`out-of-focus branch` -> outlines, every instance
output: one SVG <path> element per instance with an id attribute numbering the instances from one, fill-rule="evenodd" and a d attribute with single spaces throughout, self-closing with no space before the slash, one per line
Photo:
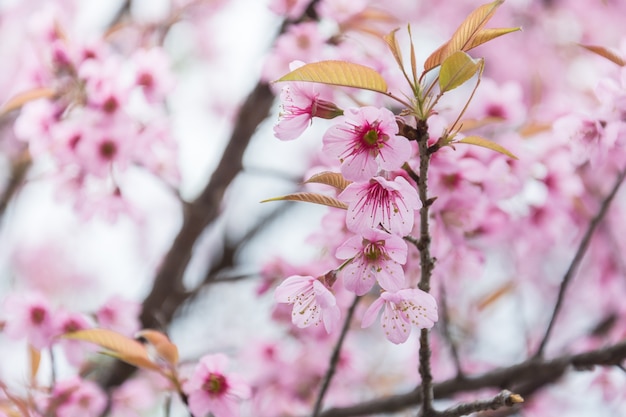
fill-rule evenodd
<path id="1" fill-rule="evenodd" d="M 536 357 L 542 356 L 555 323 L 565 297 L 565 293 L 577 269 L 585 254 L 596 228 L 604 218 L 607 212 L 609 207 L 626 176 L 626 169 L 619 173 L 611 190 L 607 196 L 603 200 L 598 212 L 590 222 L 586 231 L 581 241 L 574 257 L 567 271 L 563 277 L 560 286 L 559 291 L 552 315 L 549 324 L 538 348 L 535 354 Z"/>
<path id="2" fill-rule="evenodd" d="M 143 328 L 161 328 L 171 322 L 177 310 L 189 296 L 183 285 L 183 277 L 192 255 L 194 245 L 205 228 L 218 217 L 223 196 L 228 186 L 242 169 L 242 160 L 243 154 L 258 125 L 268 116 L 274 97 L 266 83 L 259 83 L 248 96 L 239 111 L 231 137 L 225 149 L 219 164 L 201 194 L 193 202 L 185 204 L 183 224 L 170 249 L 166 255 L 156 276 L 151 291 L 143 302 L 140 320 Z M 101 383 L 105 386 L 119 385 L 133 372 L 133 368 L 121 363 L 113 368 L 113 372 Z"/>
<path id="3" fill-rule="evenodd" d="M 183 224 L 157 272 L 151 291 L 143 302 L 140 320 L 143 328 L 162 328 L 170 324 L 177 311 L 189 296 L 183 285 L 183 277 L 192 255 L 194 245 L 206 227 L 218 218 L 224 193 L 230 184 L 242 169 L 242 158 L 251 138 L 259 125 L 267 118 L 275 97 L 267 84 L 260 81 L 244 101 L 233 124 L 234 129 L 218 165 L 204 189 L 196 199 L 184 206 Z M 107 387 L 120 385 L 135 370 L 119 361 L 109 375 L 99 378 L 101 385 Z M 313 0 L 301 20 L 312 18 L 307 13 L 314 13 L 314 6 L 318 0 Z M 284 32 L 288 25 L 295 22 L 285 22 L 281 28 L 280 33 Z"/>
<path id="4" fill-rule="evenodd" d="M 539 387 L 557 380 L 569 370 L 587 370 L 597 366 L 619 366 L 626 358 L 626 340 L 611 346 L 573 355 L 563 355 L 550 360 L 539 358 L 532 358 L 518 364 L 507 367 L 498 368 L 480 375 L 450 379 L 433 385 L 434 399 L 449 398 L 458 393 L 478 391 L 487 388 L 508 389 L 525 397 L 533 392 Z M 396 412 L 421 404 L 422 400 L 422 390 L 421 386 L 407 393 L 376 399 L 347 407 L 329 409 L 321 413 L 319 417 L 348 417 Z"/>
<path id="5" fill-rule="evenodd" d="M 22 185 L 29 169 L 32 163 L 28 150 L 24 148 L 24 151 L 15 159 L 11 161 L 11 169 L 8 182 L 4 190 L 0 196 L 0 216 L 2 216 L 11 200 Z"/>

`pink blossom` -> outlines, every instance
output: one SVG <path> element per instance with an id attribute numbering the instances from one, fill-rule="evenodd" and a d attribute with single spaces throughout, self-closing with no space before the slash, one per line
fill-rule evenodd
<path id="1" fill-rule="evenodd" d="M 238 400 L 247 399 L 251 395 L 250 387 L 236 374 L 225 374 L 224 372 L 228 364 L 228 357 L 223 354 L 214 354 L 202 357 L 189 380 L 184 384 L 183 389 L 188 395 L 189 409 L 195 417 L 201 417 L 210 412 L 216 417 L 235 417 L 239 415 L 237 404 Z"/>
<path id="2" fill-rule="evenodd" d="M 309 4 L 309 0 L 271 0 L 269 6 L 270 10 L 278 15 L 286 17 L 291 19 L 295 19 L 301 16 L 304 12 Z"/>
<path id="3" fill-rule="evenodd" d="M 93 381 L 82 380 L 78 377 L 73 377 L 69 379 L 57 382 L 54 387 L 48 407 L 49 414 L 61 417 L 96 417 L 100 416 L 106 407 L 107 401 L 105 394 L 102 391 Z"/>
<path id="4" fill-rule="evenodd" d="M 382 177 L 375 177 L 367 182 L 356 182 L 349 185 L 338 197 L 348 203 L 348 211 L 346 219 L 346 224 L 349 230 L 357 233 L 370 229 L 382 228 L 393 234 L 404 236 L 411 232 L 414 222 L 414 211 L 420 207 L 419 199 L 416 189 L 410 185 L 408 181 L 402 177 L 398 176 L 392 182 Z"/>
<path id="5" fill-rule="evenodd" d="M 138 316 L 141 308 L 140 304 L 134 301 L 128 300 L 118 295 L 114 295 L 96 312 L 96 316 L 99 326 L 116 331 L 125 335 L 132 336 L 138 331 L 140 326 Z"/>
<path id="6" fill-rule="evenodd" d="M 410 324 L 414 324 L 421 329 L 426 329 L 431 328 L 438 319 L 437 307 L 435 299 L 429 294 L 417 288 L 398 290 L 397 292 L 383 292 L 380 297 L 371 304 L 364 314 L 362 321 L 362 327 L 369 327 L 376 318 L 381 308 L 385 307 L 381 319 L 381 324 L 388 340 L 395 344 L 404 343 L 409 337 L 411 330 Z"/>
<path id="7" fill-rule="evenodd" d="M 163 100 L 167 94 L 174 88 L 174 78 L 171 72 L 168 55 L 160 48 L 156 47 L 148 50 L 141 49 L 135 52 L 131 58 L 135 67 L 135 84 L 141 87 L 146 98 L 150 103 L 154 103 Z"/>
<path id="8" fill-rule="evenodd" d="M 77 331 L 92 327 L 92 325 L 83 314 L 70 312 L 61 309 L 56 316 L 56 333 L 60 335 Z M 62 348 L 65 355 L 69 363 L 74 366 L 79 367 L 85 358 L 86 353 L 98 349 L 95 345 L 72 339 L 60 338 L 58 343 Z"/>
<path id="9" fill-rule="evenodd" d="M 341 172 L 346 179 L 353 181 L 365 181 L 376 175 L 380 169 L 393 170 L 400 168 L 411 155 L 411 147 L 407 139 L 397 135 L 398 129 L 394 114 L 385 108 L 365 107 L 348 109 L 344 116 L 337 118 L 337 124 L 329 128 L 323 138 L 323 151 L 329 155 L 337 157 L 342 161 Z"/>
<path id="10" fill-rule="evenodd" d="M 280 285 L 275 289 L 275 301 L 282 303 L 293 304 L 292 317 L 292 321 L 297 327 L 304 328 L 313 325 L 317 326 L 322 320 L 326 330 L 329 334 L 333 331 L 339 320 L 340 312 L 333 294 L 320 279 L 315 278 L 311 276 L 303 276 L 295 275 L 288 278 Z"/>
<path id="11" fill-rule="evenodd" d="M 396 291 L 404 287 L 404 272 L 402 265 L 407 261 L 407 243 L 400 237 L 381 230 L 370 229 L 364 231 L 361 235 L 353 236 L 341 245 L 336 252 L 336 256 L 340 259 L 353 259 L 341 270 L 345 288 L 360 296 L 368 292 L 377 280 L 384 290 Z"/>
<path id="12" fill-rule="evenodd" d="M 297 138 L 304 132 L 311 122 L 313 117 L 318 117 L 327 119 L 331 119 L 342 114 L 342 111 L 334 104 L 326 100 L 319 99 L 321 94 L 316 84 L 293 82 L 282 88 L 280 96 L 282 107 L 278 122 L 274 127 L 275 136 L 279 139 L 284 140 L 292 140 Z"/>
<path id="13" fill-rule="evenodd" d="M 29 293 L 27 294 L 17 294 L 9 296 L 4 303 L 3 309 L 8 315 L 4 331 L 10 338 L 17 339 L 26 338 L 29 344 L 38 349 L 42 349 L 50 346 L 57 333 L 55 323 L 54 313 L 47 299 L 38 293 Z"/>
<path id="14" fill-rule="evenodd" d="M 118 388 L 113 391 L 111 395 L 111 408 L 110 417 L 139 417 L 146 414 L 153 406 L 157 398 L 155 393 L 155 389 L 146 378 L 137 378 L 126 381 Z"/>

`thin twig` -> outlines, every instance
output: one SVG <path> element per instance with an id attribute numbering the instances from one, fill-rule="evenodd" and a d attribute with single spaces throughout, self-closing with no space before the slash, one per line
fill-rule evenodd
<path id="1" fill-rule="evenodd" d="M 347 313 L 341 333 L 332 353 L 327 371 L 325 375 L 313 409 L 312 417 L 318 417 L 321 411 L 323 400 L 328 389 L 331 381 L 336 371 L 336 368 L 340 358 L 341 349 L 349 328 L 351 320 L 357 305 L 361 297 L 356 296 Z"/>
<path id="2" fill-rule="evenodd" d="M 440 286 L 440 297 L 442 332 L 444 337 L 448 343 L 451 355 L 456 368 L 457 378 L 462 378 L 464 374 L 462 369 L 457 345 L 452 336 L 450 330 L 450 320 L 445 287 L 442 283 Z"/>
<path id="3" fill-rule="evenodd" d="M 626 176 L 626 169 L 619 173 L 613 186 L 610 192 L 602 202 L 600 209 L 594 218 L 590 222 L 571 263 L 561 282 L 558 295 L 550 321 L 542 340 L 534 356 L 539 357 L 543 355 L 546 346 L 563 303 L 566 289 L 567 289 L 574 275 L 586 252 L 594 232 L 598 225 L 604 218 L 613 199 Z"/>
<path id="4" fill-rule="evenodd" d="M 491 410 L 497 410 L 503 407 L 512 407 L 523 402 L 523 398 L 519 395 L 507 390 L 503 390 L 494 397 L 488 400 L 481 400 L 460 404 L 438 413 L 438 417 L 459 417 L 482 411 Z"/>
<path id="5" fill-rule="evenodd" d="M 440 399 L 449 398 L 458 393 L 473 392 L 488 388 L 507 388 L 526 397 L 529 391 L 522 387 L 531 387 L 553 382 L 563 376 L 565 372 L 571 369 L 579 371 L 589 369 L 594 366 L 617 366 L 626 360 L 626 340 L 610 346 L 574 355 L 566 354 L 550 360 L 539 358 L 531 358 L 518 364 L 500 368 L 478 375 L 466 375 L 464 379 L 453 378 L 434 384 L 433 388 L 434 398 Z M 352 406 L 332 408 L 321 413 L 319 417 L 349 417 L 398 412 L 422 403 L 422 388 L 418 387 L 407 393 L 384 397 L 363 402 Z"/>

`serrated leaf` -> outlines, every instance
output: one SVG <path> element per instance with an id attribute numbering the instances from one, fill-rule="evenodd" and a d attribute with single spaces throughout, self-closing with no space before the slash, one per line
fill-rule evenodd
<path id="1" fill-rule="evenodd" d="M 513 159 L 518 159 L 517 157 L 501 145 L 479 136 L 468 136 L 462 139 L 454 141 L 453 144 L 463 143 L 468 144 L 474 145 L 482 147 L 498 152 L 507 156 Z"/>
<path id="2" fill-rule="evenodd" d="M 626 66 L 626 61 L 622 57 L 615 52 L 607 48 L 600 46 L 592 45 L 578 44 L 582 47 L 598 55 L 603 57 L 620 66 Z"/>
<path id="3" fill-rule="evenodd" d="M 150 360 L 146 348 L 140 343 L 134 339 L 108 329 L 95 328 L 93 329 L 82 330 L 65 334 L 63 337 L 76 340 L 80 340 L 93 343 L 107 350 L 106 354 L 108 354 L 134 366 L 145 369 L 160 370 L 159 366 Z"/>
<path id="4" fill-rule="evenodd" d="M 495 28 L 481 29 L 462 50 L 464 51 L 468 51 L 489 41 L 501 36 L 518 31 L 521 31 L 521 27 L 512 27 L 510 28 Z"/>
<path id="5" fill-rule="evenodd" d="M 303 192 L 301 193 L 295 193 L 280 197 L 277 197 L 261 201 L 261 202 L 280 201 L 298 201 L 307 202 L 343 209 L 347 209 L 348 205 L 337 199 L 322 194 Z"/>
<path id="6" fill-rule="evenodd" d="M 476 62 L 466 53 L 462 51 L 457 51 L 443 61 L 439 75 L 439 84 L 441 93 L 455 89 L 469 80 L 475 75 L 480 66 L 480 64 Z"/>
<path id="7" fill-rule="evenodd" d="M 498 7 L 505 1 L 503 0 L 495 0 L 497 1 L 482 5 L 470 13 L 453 34 L 450 40 L 445 43 L 441 46 L 427 58 L 424 64 L 424 69 L 426 72 L 442 64 L 444 60 L 455 52 L 465 50 L 471 44 L 473 39 L 493 16 Z"/>
<path id="8" fill-rule="evenodd" d="M 370 90 L 383 93 L 387 93 L 387 84 L 383 77 L 378 72 L 371 68 L 363 65 L 341 61 L 322 61 L 314 63 L 306 64 L 280 78 L 276 82 L 292 81 L 311 82 Z"/>
<path id="9" fill-rule="evenodd" d="M 319 183 L 331 186 L 341 191 L 343 191 L 351 182 L 345 179 L 342 174 L 328 171 L 326 171 L 319 173 L 315 174 L 305 181 L 305 183 Z"/>
<path id="10" fill-rule="evenodd" d="M 37 99 L 48 98 L 52 98 L 57 93 L 53 90 L 48 88 L 37 88 L 30 90 L 17 94 L 7 101 L 0 109 L 0 117 L 12 111 L 20 108 L 24 105 L 29 102 Z"/>

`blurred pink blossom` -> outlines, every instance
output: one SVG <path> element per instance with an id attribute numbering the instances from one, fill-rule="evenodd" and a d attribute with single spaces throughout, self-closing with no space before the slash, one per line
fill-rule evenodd
<path id="1" fill-rule="evenodd" d="M 248 399 L 251 393 L 250 388 L 239 375 L 231 373 L 225 374 L 229 359 L 225 354 L 214 354 L 202 357 L 196 366 L 193 375 L 184 383 L 183 388 L 188 395 L 189 409 L 195 417 L 202 417 L 210 412 L 216 417 L 236 417 L 240 415 L 237 404 L 240 400 Z"/>

